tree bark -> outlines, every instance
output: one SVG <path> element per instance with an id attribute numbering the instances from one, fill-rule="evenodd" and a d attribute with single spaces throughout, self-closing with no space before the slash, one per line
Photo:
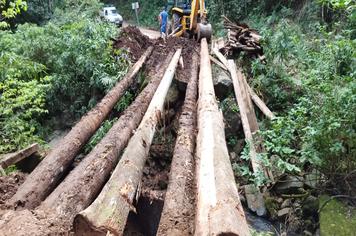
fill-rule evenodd
<path id="1" fill-rule="evenodd" d="M 145 62 L 152 52 L 153 47 L 149 47 L 139 61 L 134 65 L 126 76 L 103 98 L 101 102 L 77 123 L 70 132 L 66 135 L 58 146 L 52 150 L 49 154 L 27 178 L 25 182 L 20 187 L 17 192 L 10 201 L 15 208 L 33 208 L 39 205 L 42 200 L 53 190 L 65 173 L 75 157 L 79 152 L 83 146 L 95 132 L 127 89 L 134 81 L 134 79 Z"/>
<path id="2" fill-rule="evenodd" d="M 164 101 L 174 76 L 175 71 L 181 54 L 181 48 L 175 54 L 155 94 L 139 127 L 130 141 L 119 163 L 115 169 L 110 179 L 92 205 L 85 210 L 79 213 L 75 218 L 74 227 L 76 235 L 105 235 L 110 234 L 117 235 L 121 235 L 124 230 L 129 212 L 133 208 L 133 201 L 137 193 L 137 189 L 142 176 L 142 171 L 146 161 L 151 143 L 155 132 L 156 125 L 159 120 L 163 110 Z"/>
<path id="3" fill-rule="evenodd" d="M 197 54 L 193 54 L 192 65 L 190 80 L 187 87 L 185 100 L 179 120 L 179 129 L 171 166 L 168 188 L 165 197 L 164 207 L 162 213 L 159 227 L 157 235 L 183 236 L 185 235 L 193 235 L 194 213 L 195 204 L 194 169 L 195 164 L 194 155 L 196 136 L 196 109 L 198 74 L 198 62 L 199 58 Z"/>
<path id="4" fill-rule="evenodd" d="M 43 210 L 50 209 L 56 211 L 58 215 L 66 216 L 70 223 L 75 215 L 90 205 L 91 203 L 99 193 L 105 183 L 108 179 L 112 170 L 113 170 L 119 159 L 120 154 L 126 145 L 141 121 L 158 86 L 161 80 L 164 70 L 168 65 L 161 65 L 160 70 L 131 105 L 126 109 L 124 113 L 109 131 L 105 137 L 101 141 L 64 180 L 47 198 L 40 206 L 39 208 Z M 172 58 L 172 53 L 168 55 L 166 62 Z"/>
<path id="5" fill-rule="evenodd" d="M 218 106 L 215 98 L 209 54 L 206 39 L 201 40 L 201 57 L 199 81 L 198 122 L 197 152 L 196 150 L 197 160 L 196 174 L 197 182 L 197 207 L 195 223 L 195 235 L 250 235 L 243 209 L 239 197 L 229 157 L 225 139 L 223 118 L 222 113 L 218 110 Z"/>

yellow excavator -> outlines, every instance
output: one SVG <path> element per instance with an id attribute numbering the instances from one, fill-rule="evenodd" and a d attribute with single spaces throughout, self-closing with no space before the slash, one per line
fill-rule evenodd
<path id="1" fill-rule="evenodd" d="M 204 0 L 170 0 L 168 2 L 168 6 L 171 6 L 172 24 L 172 31 L 169 36 L 194 38 L 199 40 L 205 37 L 209 42 L 212 35 L 212 26 L 208 23 L 207 18 L 207 12 Z"/>

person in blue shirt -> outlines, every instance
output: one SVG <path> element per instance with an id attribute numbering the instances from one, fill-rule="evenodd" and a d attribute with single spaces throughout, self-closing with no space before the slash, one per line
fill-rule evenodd
<path id="1" fill-rule="evenodd" d="M 164 7 L 159 15 L 160 29 L 161 36 L 165 41 L 166 37 L 167 29 L 168 18 L 168 14 L 166 8 L 167 7 Z"/>

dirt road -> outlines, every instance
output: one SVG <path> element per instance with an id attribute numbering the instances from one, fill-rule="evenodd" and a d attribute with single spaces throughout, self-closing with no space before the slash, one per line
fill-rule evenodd
<path id="1" fill-rule="evenodd" d="M 156 39 L 160 37 L 160 35 L 159 31 L 157 31 L 149 29 L 142 27 L 138 27 L 142 33 L 143 34 L 147 36 L 151 39 Z M 123 25 L 123 27 L 126 27 L 132 25 L 134 24 L 130 24 L 125 22 Z"/>

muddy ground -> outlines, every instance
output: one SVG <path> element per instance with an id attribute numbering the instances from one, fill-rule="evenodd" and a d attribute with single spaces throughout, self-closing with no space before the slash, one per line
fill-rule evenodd
<path id="1" fill-rule="evenodd" d="M 17 172 L 13 172 L 6 176 L 0 176 L 0 209 L 3 208 L 7 200 L 9 200 L 16 192 L 19 186 L 24 182 L 27 175 L 24 173 L 16 171 Z"/>

